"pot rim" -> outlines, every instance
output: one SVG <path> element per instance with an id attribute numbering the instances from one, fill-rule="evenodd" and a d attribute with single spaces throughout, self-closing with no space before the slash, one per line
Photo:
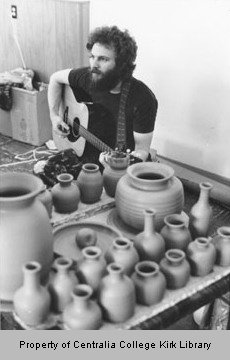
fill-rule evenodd
<path id="1" fill-rule="evenodd" d="M 150 277 L 157 274 L 160 271 L 160 267 L 156 262 L 148 260 L 144 260 L 139 262 L 135 265 L 135 270 L 137 274 L 142 276 L 143 277 Z M 143 267 L 148 267 L 152 269 L 152 271 L 144 272 L 141 268 Z"/>

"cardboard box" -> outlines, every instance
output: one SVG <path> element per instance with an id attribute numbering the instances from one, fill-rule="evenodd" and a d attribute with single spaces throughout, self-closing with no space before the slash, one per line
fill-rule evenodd
<path id="1" fill-rule="evenodd" d="M 7 136 L 12 137 L 12 130 L 11 119 L 11 115 L 10 111 L 7 111 L 0 109 L 0 133 Z"/>
<path id="2" fill-rule="evenodd" d="M 47 87 L 39 91 L 29 91 L 24 89 L 18 88 L 12 88 L 13 102 L 13 106 L 10 113 L 11 115 L 12 137 L 17 140 L 34 145 L 39 146 L 45 143 L 47 140 L 52 139 L 52 128 L 49 113 L 47 94 Z"/>

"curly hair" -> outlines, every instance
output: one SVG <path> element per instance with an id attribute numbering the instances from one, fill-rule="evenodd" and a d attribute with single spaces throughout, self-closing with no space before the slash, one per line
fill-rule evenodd
<path id="1" fill-rule="evenodd" d="M 135 62 L 137 53 L 137 46 L 136 41 L 132 38 L 127 30 L 122 31 L 116 26 L 109 27 L 109 26 L 97 27 L 89 36 L 87 46 L 85 47 L 89 50 L 91 50 L 94 44 L 97 43 L 104 45 L 107 47 L 113 47 L 115 51 L 116 55 L 116 63 L 117 69 L 121 79 L 130 78 L 136 66 L 134 62 Z"/>

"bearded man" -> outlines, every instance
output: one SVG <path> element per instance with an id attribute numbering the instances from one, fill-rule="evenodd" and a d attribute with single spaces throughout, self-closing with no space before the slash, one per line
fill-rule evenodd
<path id="1" fill-rule="evenodd" d="M 119 148 L 119 141 L 118 134 L 119 130 L 118 121 L 123 111 L 124 122 L 123 127 L 125 130 L 123 148 L 128 149 L 137 157 L 144 161 L 149 158 L 150 149 L 158 106 L 157 100 L 155 96 L 148 86 L 141 81 L 133 77 L 137 52 L 137 43 L 127 30 L 122 31 L 116 26 L 105 26 L 95 29 L 89 36 L 88 42 L 86 46 L 89 54 L 89 67 L 74 69 L 67 69 L 58 71 L 51 75 L 48 91 L 48 100 L 50 112 L 50 116 L 54 132 L 62 137 L 68 136 L 69 126 L 63 121 L 63 117 L 59 116 L 59 108 L 61 100 L 61 90 L 63 84 L 70 86 L 77 102 L 89 104 L 89 115 L 88 130 L 110 147 L 113 149 Z M 99 158 L 100 152 L 95 146 L 87 142 L 85 146 L 83 157 L 92 162 L 97 162 Z M 125 109 L 121 110 L 121 103 L 125 101 Z"/>

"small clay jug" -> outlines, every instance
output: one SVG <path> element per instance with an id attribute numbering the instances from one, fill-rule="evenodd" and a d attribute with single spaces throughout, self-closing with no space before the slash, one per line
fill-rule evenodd
<path id="1" fill-rule="evenodd" d="M 109 247 L 105 254 L 105 258 L 108 264 L 114 262 L 123 266 L 123 270 L 125 274 L 129 276 L 133 273 L 136 263 L 140 260 L 137 251 L 133 245 L 133 244 L 128 238 L 122 237 L 118 237 L 113 240 L 113 243 L 111 247 Z"/>
<path id="2" fill-rule="evenodd" d="M 73 183 L 73 175 L 66 173 L 64 173 L 57 176 L 57 179 L 59 183 L 55 184 L 51 190 L 53 198 L 53 203 L 55 210 L 59 213 L 70 213 L 77 210 L 78 208 L 79 203 L 80 199 L 80 191 L 76 183 Z"/>
<path id="3" fill-rule="evenodd" d="M 102 251 L 99 247 L 95 246 L 91 246 L 84 248 L 82 251 L 83 257 L 79 262 L 77 268 L 77 275 L 79 279 L 82 283 L 86 283 L 91 286 L 95 294 L 97 291 L 100 283 L 103 276 L 105 277 L 107 264 L 103 256 Z"/>
<path id="4" fill-rule="evenodd" d="M 127 154 L 114 151 L 115 152 L 113 152 L 107 156 L 107 162 L 104 169 L 103 174 L 103 182 L 106 193 L 110 196 L 113 197 L 115 196 L 116 188 L 117 184 L 119 180 L 126 172 L 126 170 L 129 164 L 129 157 Z"/>
<path id="5" fill-rule="evenodd" d="M 164 275 L 165 275 L 167 283 L 167 288 L 170 289 L 178 289 L 184 287 L 188 281 L 190 276 L 190 266 L 187 260 L 186 259 L 185 253 L 183 250 L 177 249 L 170 249 L 166 251 L 165 256 L 161 261 L 160 264 L 160 268 Z"/>
<path id="6" fill-rule="evenodd" d="M 63 311 L 66 306 L 71 300 L 71 294 L 73 289 L 79 282 L 77 278 L 73 269 L 73 263 L 72 259 L 65 257 L 60 257 L 54 260 L 54 268 L 51 274 L 49 284 L 49 289 L 51 296 L 51 306 L 53 311 L 58 313 Z"/>
<path id="7" fill-rule="evenodd" d="M 216 257 L 216 251 L 211 238 L 210 238 L 201 237 L 197 238 L 188 245 L 187 252 L 187 257 L 189 261 L 191 269 L 191 275 L 198 276 L 202 277 L 210 273 L 212 270 L 215 263 Z"/>
<path id="8" fill-rule="evenodd" d="M 144 230 L 135 236 L 134 241 L 134 245 L 140 257 L 140 260 L 149 260 L 153 261 L 158 262 L 163 258 L 165 251 L 165 242 L 161 234 L 155 231 L 155 223 L 156 211 L 153 209 L 144 209 Z"/>
<path id="9" fill-rule="evenodd" d="M 175 248 L 176 249 L 180 249 L 184 251 L 186 251 L 188 245 L 192 240 L 191 234 L 182 215 L 178 214 L 173 214 L 169 215 L 164 218 L 164 222 L 165 224 L 161 231 L 161 235 L 162 235 L 165 241 L 166 250 Z"/>
<path id="10" fill-rule="evenodd" d="M 216 264 L 222 266 L 230 266 L 230 226 L 222 226 L 217 229 L 217 235 L 213 237 L 213 243 L 216 249 L 217 255 L 216 260 Z"/>
<path id="11" fill-rule="evenodd" d="M 24 277 L 23 285 L 15 292 L 13 300 L 15 311 L 21 320 L 28 326 L 35 327 L 45 322 L 49 314 L 51 301 L 49 292 L 48 292 L 47 288 L 41 285 L 40 280 L 41 264 L 35 261 L 27 262 L 23 267 L 23 271 Z"/>
<path id="12" fill-rule="evenodd" d="M 103 317 L 110 322 L 115 323 L 123 322 L 130 318 L 134 314 L 136 298 L 135 295 L 135 288 L 132 280 L 128 276 L 123 273 L 123 268 L 120 264 L 112 263 L 107 266 L 108 274 L 102 280 L 99 289 L 98 300 L 103 312 Z"/>
<path id="13" fill-rule="evenodd" d="M 41 202 L 45 207 L 47 211 L 49 217 L 50 219 L 52 215 L 52 211 L 53 203 L 52 194 L 50 190 L 48 190 L 46 185 L 44 183 L 44 187 L 43 185 L 41 192 L 37 195 L 37 199 L 41 201 Z"/>
<path id="14" fill-rule="evenodd" d="M 77 181 L 81 194 L 81 200 L 83 203 L 90 204 L 94 203 L 100 200 L 102 194 L 103 188 L 103 177 L 101 173 L 97 164 L 91 163 L 87 163 L 83 165 L 81 170 L 78 176 Z"/>
<path id="15" fill-rule="evenodd" d="M 202 182 L 199 184 L 200 190 L 199 198 L 198 200 L 192 207 L 189 214 L 189 226 L 193 239 L 197 238 L 198 237 L 206 237 L 208 234 L 213 213 L 212 208 L 209 202 L 210 193 L 213 186 L 211 183 L 207 182 Z"/>
<path id="16" fill-rule="evenodd" d="M 89 285 L 85 284 L 76 285 L 72 292 L 72 300 L 66 307 L 62 315 L 64 327 L 67 330 L 96 330 L 100 328 L 102 324 L 102 313 L 100 308 L 96 302 L 91 299 L 92 294 L 93 290 Z"/>
<path id="17" fill-rule="evenodd" d="M 132 276 L 132 279 L 134 283 L 136 291 L 136 298 L 138 303 L 149 306 L 157 303 L 161 301 L 164 295 L 166 288 L 166 280 L 164 274 L 160 270 L 159 265 L 155 262 L 146 260 L 141 262 L 137 263 L 135 267 L 135 271 Z"/>

